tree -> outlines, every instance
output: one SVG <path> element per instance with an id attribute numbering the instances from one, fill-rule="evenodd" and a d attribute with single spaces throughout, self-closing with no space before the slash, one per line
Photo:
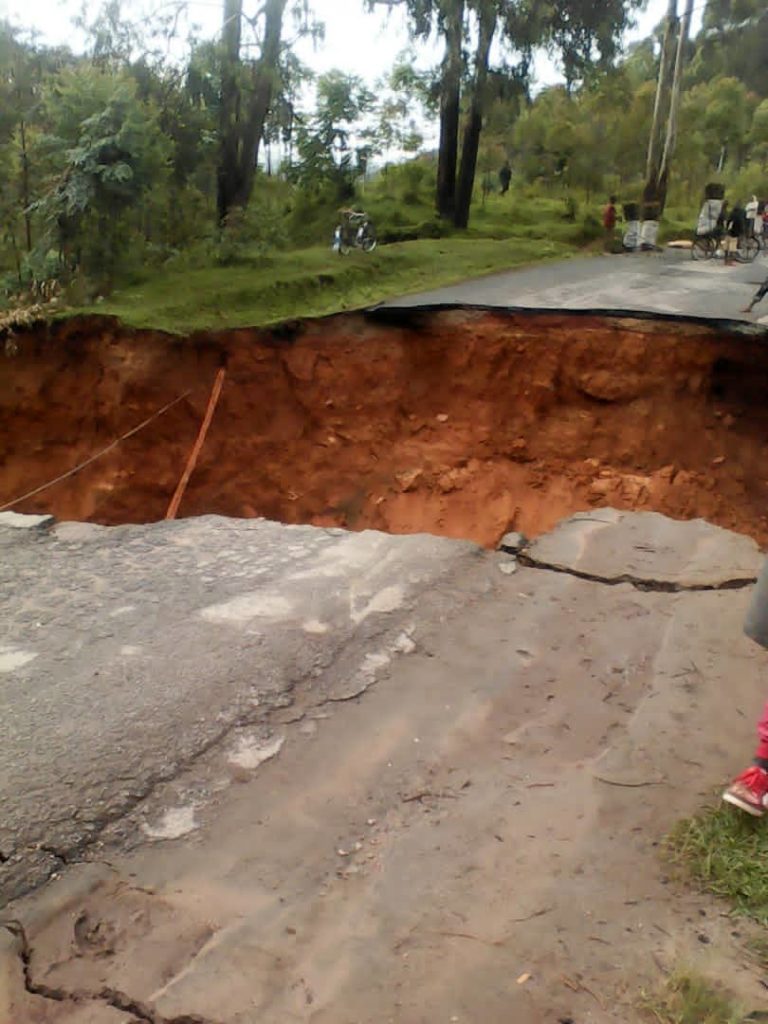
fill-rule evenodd
<path id="1" fill-rule="evenodd" d="M 0 27 L 0 146 L 10 146 L 10 166 L 14 169 L 13 184 L 6 181 L 6 188 L 10 187 L 17 194 L 16 207 L 22 218 L 26 251 L 32 251 L 33 240 L 31 206 L 36 184 L 36 176 L 30 160 L 30 146 L 39 112 L 41 91 L 46 76 L 54 74 L 63 66 L 71 62 L 71 55 L 61 50 L 37 50 L 31 40 L 25 40 L 21 33 L 5 22 Z M 15 242 L 15 225 L 8 225 L 12 234 Z"/>
<path id="2" fill-rule="evenodd" d="M 242 0 L 224 0 L 221 51 L 221 94 L 219 110 L 219 160 L 217 176 L 217 204 L 219 223 L 224 224 L 233 207 L 245 207 L 251 194 L 261 140 L 278 78 L 284 15 L 288 0 L 266 0 L 251 25 L 260 33 L 260 54 L 256 60 L 244 62 L 241 55 L 243 11 Z"/>
<path id="3" fill-rule="evenodd" d="M 672 161 L 677 143 L 679 113 L 682 93 L 681 92 L 683 71 L 690 32 L 693 7 L 693 0 L 686 0 L 686 6 L 682 21 L 679 27 L 670 100 L 670 107 L 664 146 L 661 159 L 658 190 L 660 202 L 659 213 L 663 211 L 667 194 Z"/>
<path id="4" fill-rule="evenodd" d="M 703 133 L 709 156 L 715 166 L 721 171 L 730 153 L 734 156 L 737 167 L 740 167 L 752 117 L 752 104 L 744 83 L 736 78 L 727 77 L 714 80 L 701 90 L 705 104 L 703 122 Z"/>
<path id="5" fill-rule="evenodd" d="M 456 198 L 457 164 L 459 149 L 462 77 L 465 69 L 463 47 L 465 36 L 465 0 L 365 0 L 370 10 L 379 5 L 388 7 L 405 6 L 409 16 L 411 32 L 414 39 L 426 39 L 435 28 L 443 40 L 444 52 L 440 68 L 437 92 L 439 100 L 439 132 L 436 198 L 436 209 L 440 216 L 450 218 L 454 214 Z"/>
<path id="6" fill-rule="evenodd" d="M 768 166 L 768 99 L 764 99 L 755 111 L 749 133 L 748 140 L 751 149 L 761 162 L 764 169 Z"/>
<path id="7" fill-rule="evenodd" d="M 405 3 L 411 17 L 414 33 L 424 35 L 434 26 L 443 38 L 444 50 L 440 79 L 440 134 L 437 182 L 437 211 L 442 216 L 450 216 L 458 227 L 467 226 L 476 170 L 479 144 L 488 96 L 492 43 L 498 32 L 500 46 L 515 57 L 514 68 L 517 78 L 527 78 L 532 50 L 537 46 L 546 45 L 562 56 L 570 90 L 595 62 L 606 67 L 614 58 L 629 12 L 641 0 L 512 0 L 377 0 L 389 6 L 399 2 Z M 470 82 L 465 96 L 467 111 L 460 170 L 457 177 L 458 144 L 463 82 Z M 474 52 L 471 68 L 466 59 L 465 50 L 472 43 Z M 368 0 L 370 7 L 378 1 Z"/>
<path id="8" fill-rule="evenodd" d="M 702 83 L 721 76 L 740 78 L 748 90 L 762 97 L 768 96 L 768 7 L 763 0 L 712 0 L 704 5 L 702 28 L 696 40 L 696 55 L 692 63 L 693 82 Z"/>
<path id="9" fill-rule="evenodd" d="M 415 54 L 407 52 L 401 55 L 387 76 L 378 82 L 376 88 L 378 99 L 373 112 L 373 124 L 364 130 L 362 135 L 372 154 L 384 155 L 385 161 L 392 150 L 411 154 L 416 153 L 423 144 L 424 138 L 418 123 L 417 113 L 428 116 L 434 112 L 434 108 L 430 76 L 420 73 L 414 69 Z"/>
<path id="10" fill-rule="evenodd" d="M 120 258 L 128 247 L 126 215 L 136 212 L 149 189 L 157 187 L 168 167 L 168 144 L 151 113 L 138 100 L 136 83 L 125 74 L 114 75 L 86 64 L 62 74 L 44 96 L 45 117 L 53 130 L 40 139 L 40 157 L 50 169 L 47 185 L 36 205 L 48 230 L 38 246 L 43 257 L 53 245 L 71 270 L 81 265 L 88 273 L 97 272 L 109 281 Z"/>
<path id="11" fill-rule="evenodd" d="M 438 19 L 445 39 L 445 50 L 442 67 L 440 90 L 440 129 L 438 158 L 436 203 L 438 215 L 450 218 L 455 212 L 457 163 L 459 147 L 459 126 L 463 64 L 462 46 L 464 34 L 464 21 L 465 9 L 464 0 L 442 0 L 438 5 Z"/>
<path id="12" fill-rule="evenodd" d="M 293 177 L 306 188 L 318 187 L 330 182 L 336 186 L 339 199 L 352 188 L 352 180 L 358 171 L 361 159 L 365 162 L 365 145 L 358 146 L 358 167 L 353 162 L 353 139 L 355 128 L 359 128 L 361 144 L 365 141 L 361 121 L 374 109 L 375 97 L 359 77 L 335 69 L 318 77 L 316 110 L 312 117 L 298 126 L 298 149 L 301 162 Z"/>
<path id="13" fill-rule="evenodd" d="M 464 228 L 468 226 L 485 108 L 489 69 L 490 52 L 498 21 L 498 12 L 496 0 L 479 0 L 477 14 L 477 42 L 468 112 L 464 132 L 461 160 L 456 191 L 454 222 L 457 227 Z"/>

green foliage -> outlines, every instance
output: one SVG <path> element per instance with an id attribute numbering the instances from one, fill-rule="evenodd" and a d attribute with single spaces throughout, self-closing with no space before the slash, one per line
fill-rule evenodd
<path id="1" fill-rule="evenodd" d="M 717 76 L 732 76 L 742 80 L 748 91 L 763 97 L 768 96 L 768 10 L 763 0 L 714 0 L 704 6 L 703 25 L 692 67 L 692 75 L 702 83 Z"/>
<path id="2" fill-rule="evenodd" d="M 355 125 L 372 111 L 375 98 L 359 77 L 334 70 L 319 77 L 317 83 L 317 101 L 315 113 L 311 120 L 299 126 L 297 132 L 299 163 L 292 168 L 292 180 L 305 189 L 319 191 L 331 184 L 339 201 L 352 197 L 356 175 L 365 172 L 369 152 L 366 146 L 358 147 L 356 163 L 352 147 L 352 132 Z"/>
<path id="3" fill-rule="evenodd" d="M 768 160 L 768 99 L 764 99 L 755 110 L 747 140 L 751 155 L 761 162 L 764 171 Z"/>
<path id="4" fill-rule="evenodd" d="M 650 1018 L 661 1024 L 743 1024 L 746 1019 L 731 996 L 721 990 L 704 977 L 689 971 L 679 971 L 670 978 L 662 991 L 652 996 L 646 996 L 641 1001 L 641 1007 Z"/>
<path id="5" fill-rule="evenodd" d="M 666 842 L 671 855 L 703 888 L 729 901 L 739 913 L 747 914 L 764 925 L 768 925 L 768 875 L 764 870 L 765 861 L 768 856 L 768 831 L 761 822 L 726 806 L 719 806 L 679 823 Z"/>
<path id="6" fill-rule="evenodd" d="M 244 262 L 252 263 L 256 259 L 266 260 L 268 254 L 285 245 L 283 209 L 279 199 L 257 189 L 246 209 L 236 208 L 231 211 L 213 246 L 212 253 L 214 262 L 222 267 Z"/>
<path id="7" fill-rule="evenodd" d="M 123 75 L 115 75 L 86 65 L 63 73 L 43 98 L 47 120 L 56 130 L 38 138 L 38 159 L 50 170 L 41 197 L 35 204 L 45 229 L 37 249 L 44 255 L 56 248 L 63 264 L 73 271 L 78 267 L 109 282 L 119 264 L 124 247 L 120 242 L 121 236 L 133 230 L 135 210 L 148 190 L 162 184 L 168 167 L 168 147 L 151 111 L 138 101 L 135 82 Z"/>
<path id="8" fill-rule="evenodd" d="M 106 302 L 61 312 L 97 312 L 114 315 L 133 326 L 150 326 L 175 332 L 264 324 L 300 317 L 321 315 L 343 309 L 363 308 L 393 296 L 452 283 L 473 276 L 570 255 L 574 248 L 552 241 L 512 239 L 502 240 L 453 238 L 437 240 L 423 240 L 383 247 L 368 255 L 356 251 L 344 258 L 332 252 L 329 246 L 274 254 L 266 264 L 258 250 L 252 260 L 244 253 L 236 264 L 224 267 L 208 265 L 200 269 L 171 267 L 134 286 L 115 291 Z"/>
<path id="9" fill-rule="evenodd" d="M 412 30 L 411 45 L 373 90 L 359 78 L 337 69 L 315 78 L 284 34 L 266 68 L 264 56 L 266 13 L 282 7 L 276 0 L 260 6 L 252 33 L 243 17 L 242 55 L 229 67 L 219 42 L 192 42 L 185 62 L 167 59 L 155 44 L 173 31 L 173 16 L 162 12 L 146 30 L 125 16 L 120 0 L 109 0 L 82 19 L 88 47 L 85 56 L 41 46 L 0 22 L 0 271 L 6 291 L 41 288 L 53 277 L 75 282 L 83 296 L 148 277 L 164 265 L 189 269 L 259 267 L 285 273 L 281 249 L 329 244 L 340 206 L 357 205 L 368 209 L 384 242 L 454 239 L 456 228 L 435 214 L 436 160 L 421 152 L 438 119 L 444 65 L 421 71 L 418 50 L 430 32 L 443 35 L 457 0 L 404 0 Z M 659 34 L 619 52 L 618 40 L 635 0 L 514 0 L 464 0 L 461 117 L 476 100 L 483 124 L 469 241 L 515 239 L 527 249 L 538 244 L 589 245 L 601 236 L 599 209 L 610 191 L 629 201 L 640 197 L 658 70 Z M 705 6 L 703 29 L 693 42 L 685 78 L 678 146 L 662 239 L 690 232 L 705 181 L 723 180 L 730 198 L 768 197 L 768 13 L 763 0 L 713 0 Z M 221 229 L 217 209 L 224 124 L 230 125 L 247 182 L 232 182 L 233 209 Z M 563 66 L 567 83 L 530 94 L 532 58 L 544 46 Z M 495 20 L 494 58 L 481 88 L 472 61 L 482 18 Z M 319 42 L 323 36 L 304 1 L 286 6 L 287 23 Z M 268 98 L 263 136 L 248 141 L 259 96 Z M 498 171 L 509 160 L 514 176 L 508 196 L 498 196 Z M 252 155 L 260 145 L 267 173 L 257 170 Z M 235 74 L 226 100 L 226 69 Z"/>

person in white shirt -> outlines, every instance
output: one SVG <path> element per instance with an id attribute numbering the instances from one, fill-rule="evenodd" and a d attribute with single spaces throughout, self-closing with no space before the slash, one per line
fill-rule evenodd
<path id="1" fill-rule="evenodd" d="M 756 196 L 754 194 L 750 200 L 746 205 L 745 210 L 747 221 L 747 237 L 756 237 L 756 224 L 758 213 L 759 204 Z"/>

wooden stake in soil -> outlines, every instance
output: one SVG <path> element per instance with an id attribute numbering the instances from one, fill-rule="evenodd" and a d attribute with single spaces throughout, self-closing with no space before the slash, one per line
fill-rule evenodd
<path id="1" fill-rule="evenodd" d="M 186 466 L 166 513 L 166 520 L 172 520 L 176 518 L 185 492 L 205 442 L 221 393 L 226 373 L 226 369 L 222 367 L 217 373 L 209 400 L 205 416 L 196 441 L 191 452 Z"/>

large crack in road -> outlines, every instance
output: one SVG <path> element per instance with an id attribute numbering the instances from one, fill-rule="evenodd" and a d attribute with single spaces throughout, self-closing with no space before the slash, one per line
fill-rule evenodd
<path id="1" fill-rule="evenodd" d="M 14 937 L 23 976 L 25 991 L 30 995 L 55 1003 L 68 1003 L 78 1007 L 87 1004 L 102 1004 L 130 1016 L 129 1024 L 217 1024 L 213 1020 L 194 1014 L 175 1015 L 171 1017 L 165 1016 L 146 1003 L 118 990 L 106 987 L 97 992 L 82 990 L 71 991 L 60 986 L 50 986 L 35 979 L 32 965 L 34 952 L 23 923 L 17 920 L 0 920 L 0 926 Z"/>
<path id="2" fill-rule="evenodd" d="M 537 537 L 570 513 L 601 506 L 659 511 L 676 518 L 700 517 L 768 543 L 768 487 L 763 470 L 768 430 L 768 347 L 759 331 L 685 321 L 495 310 L 414 310 L 342 315 L 268 330 L 239 330 L 177 338 L 154 331 L 129 331 L 108 318 L 78 319 L 19 331 L 5 357 L 0 393 L 0 440 L 7 455 L 0 469 L 0 506 L 111 525 L 157 521 L 166 515 L 223 367 L 223 386 L 199 460 L 181 502 L 181 515 L 219 514 L 305 524 L 450 536 L 493 546 L 509 528 Z M 43 487 L 41 492 L 21 503 L 15 499 Z"/>
<path id="3" fill-rule="evenodd" d="M 531 697 L 521 675 L 535 659 L 521 639 L 506 661 L 508 633 L 529 615 L 545 635 L 539 646 L 554 663 L 538 683 L 546 702 L 570 699 L 571 678 L 581 672 L 592 696 L 585 722 L 599 721 L 615 696 L 619 710 L 630 714 L 647 682 L 649 649 L 666 650 L 669 625 L 734 593 L 753 585 L 768 527 L 765 515 L 768 353 L 763 341 L 719 327 L 638 320 L 457 310 L 383 318 L 339 317 L 276 331 L 245 331 L 181 340 L 93 319 L 20 332 L 0 388 L 0 437 L 7 439 L 0 504 L 66 473 L 146 420 L 148 426 L 17 508 L 88 522 L 0 523 L 1 568 L 0 709 L 4 819 L 0 824 L 0 888 L 12 899 L 79 862 L 148 838 L 143 828 L 190 772 L 230 772 L 238 743 L 258 756 L 261 742 L 339 706 L 339 719 L 382 699 L 381 682 L 405 654 L 435 655 L 424 638 L 439 626 L 461 638 L 470 619 L 487 642 L 471 664 L 476 639 L 467 634 L 467 661 L 460 679 L 439 680 L 413 726 L 391 710 L 411 749 L 434 725 L 434 708 L 469 700 L 490 642 L 498 651 L 499 688 L 494 700 L 510 701 L 510 722 Z M 134 984 L 50 985 L 34 972 L 32 946 L 14 924 L 28 993 L 53 1001 L 97 1001 L 144 1024 L 213 1024 L 213 1017 L 160 1015 Z M 165 515 L 222 366 L 227 372 L 220 404 L 181 509 L 183 516 L 216 511 L 244 519 L 207 518 L 141 526 Z M 656 770 L 612 763 L 587 777 L 618 788 L 658 785 Z M 334 527 L 462 537 L 492 548 L 509 529 L 534 538 L 500 554 L 436 537 L 343 532 Z M 416 807 L 456 791 L 448 778 L 397 788 L 397 802 Z M 613 686 L 614 629 L 637 646 L 637 693 L 625 667 Z M 583 742 L 584 760 L 623 748 L 609 719 Z M 555 665 L 565 623 L 560 607 L 571 607 L 574 650 L 591 638 L 579 661 Z M 593 631 L 588 605 L 611 605 L 606 586 L 628 619 Z M 604 656 L 605 694 L 588 666 Z M 198 785 L 201 808 L 215 790 L 208 780 Z M 572 606 L 575 587 L 585 608 L 583 626 Z M 490 786 L 498 776 L 497 761 L 487 767 Z M 700 517 L 740 531 L 716 530 Z M 451 659 L 466 657 L 458 640 Z"/>

